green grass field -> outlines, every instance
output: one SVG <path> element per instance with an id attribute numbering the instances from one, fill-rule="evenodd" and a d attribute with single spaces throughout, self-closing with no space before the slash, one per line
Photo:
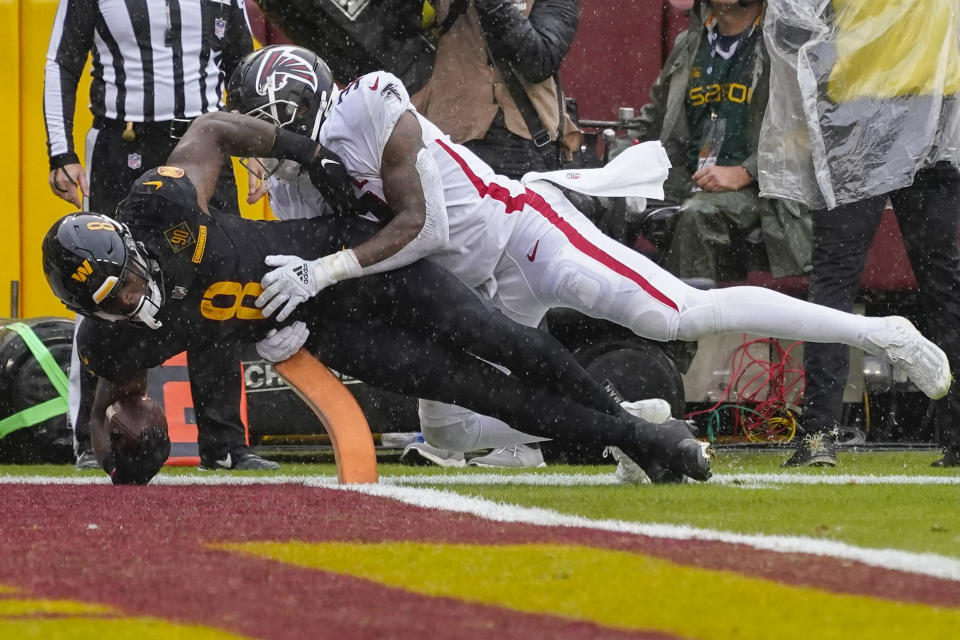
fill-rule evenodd
<path id="1" fill-rule="evenodd" d="M 465 495 L 480 497 L 509 504 L 540 507 L 591 518 L 650 523 L 681 524 L 730 532 L 794 535 L 844 542 L 858 546 L 936 553 L 960 558 L 960 484 L 909 484 L 895 480 L 889 484 L 867 484 L 852 478 L 839 484 L 815 484 L 714 482 L 676 486 L 531 486 L 527 484 L 478 485 L 458 483 L 428 485 Z M 784 470 L 780 468 L 784 453 L 723 451 L 715 457 L 713 468 L 719 479 L 735 474 L 781 474 L 821 478 L 855 476 L 959 476 L 958 470 L 933 469 L 928 465 L 939 456 L 935 451 L 905 452 L 841 453 L 841 465 L 834 469 Z M 380 476 L 401 483 L 402 477 L 449 476 L 453 480 L 467 474 L 484 474 L 490 472 L 471 468 L 451 470 L 386 464 L 379 465 Z M 97 477 L 98 472 L 77 473 L 69 465 L 0 466 L 0 474 Z M 542 470 L 502 471 L 499 475 L 531 474 L 613 474 L 614 466 L 552 466 Z M 287 476 L 336 476 L 334 464 L 285 463 L 280 472 Z M 164 475 L 205 477 L 211 475 L 188 468 L 164 469 Z M 238 476 L 273 475 L 260 472 L 236 472 Z"/>

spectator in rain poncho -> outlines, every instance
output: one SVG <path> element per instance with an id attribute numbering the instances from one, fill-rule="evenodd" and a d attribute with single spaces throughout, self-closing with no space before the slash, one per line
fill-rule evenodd
<path id="1" fill-rule="evenodd" d="M 929 334 L 946 352 L 955 371 L 960 361 L 960 259 L 957 248 L 960 211 L 960 110 L 956 107 L 960 86 L 960 3 L 952 0 L 769 0 L 764 32 L 772 61 L 770 102 L 766 111 L 759 153 L 759 182 L 764 195 L 794 199 L 815 208 L 813 266 L 809 300 L 848 311 L 856 296 L 866 255 L 888 199 L 892 202 L 917 280 Z M 806 434 L 786 465 L 835 464 L 835 431 L 841 414 L 843 390 L 848 370 L 848 348 L 839 345 L 805 345 L 807 381 L 803 425 Z M 935 465 L 960 467 L 960 398 L 954 389 L 937 412 L 945 455 Z"/>

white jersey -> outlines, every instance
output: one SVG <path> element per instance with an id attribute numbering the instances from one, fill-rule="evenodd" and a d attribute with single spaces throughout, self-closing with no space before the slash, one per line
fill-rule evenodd
<path id="1" fill-rule="evenodd" d="M 332 212 L 317 189 L 313 186 L 307 173 L 298 171 L 279 172 L 268 177 L 268 191 L 272 213 L 281 220 L 304 219 L 327 215 Z M 285 161 L 294 166 L 299 167 L 290 161 Z"/>
<path id="2" fill-rule="evenodd" d="M 495 174 L 489 167 L 466 148 L 453 142 L 434 125 L 417 113 L 402 82 L 391 73 L 380 71 L 365 75 L 351 83 L 340 93 L 339 100 L 320 130 L 319 142 L 341 157 L 361 196 L 367 192 L 385 201 L 381 173 L 383 150 L 400 116 L 409 111 L 419 119 L 423 144 L 439 168 L 444 192 L 449 229 L 449 240 L 446 246 L 432 253 L 429 258 L 459 277 L 471 287 L 479 287 L 491 279 L 518 219 L 513 215 L 523 203 L 522 197 L 526 190 L 520 183 Z"/>

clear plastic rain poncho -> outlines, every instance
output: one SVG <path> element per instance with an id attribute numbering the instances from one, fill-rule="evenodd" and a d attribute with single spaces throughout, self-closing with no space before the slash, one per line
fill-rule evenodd
<path id="1" fill-rule="evenodd" d="M 960 0 L 767 0 L 764 34 L 771 60 L 770 100 L 765 114 L 758 156 L 761 192 L 766 196 L 798 200 L 813 208 L 830 208 L 911 185 L 916 170 L 940 160 L 949 160 L 960 167 Z"/>

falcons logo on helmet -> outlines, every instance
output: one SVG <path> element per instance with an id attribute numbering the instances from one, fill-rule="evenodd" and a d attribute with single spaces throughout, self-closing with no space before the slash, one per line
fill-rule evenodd
<path id="1" fill-rule="evenodd" d="M 256 89 L 259 95 L 265 95 L 271 90 L 275 92 L 281 89 L 291 80 L 305 83 L 314 93 L 318 87 L 318 79 L 312 65 L 290 48 L 283 47 L 275 50 L 265 57 L 261 63 L 257 77 Z"/>

